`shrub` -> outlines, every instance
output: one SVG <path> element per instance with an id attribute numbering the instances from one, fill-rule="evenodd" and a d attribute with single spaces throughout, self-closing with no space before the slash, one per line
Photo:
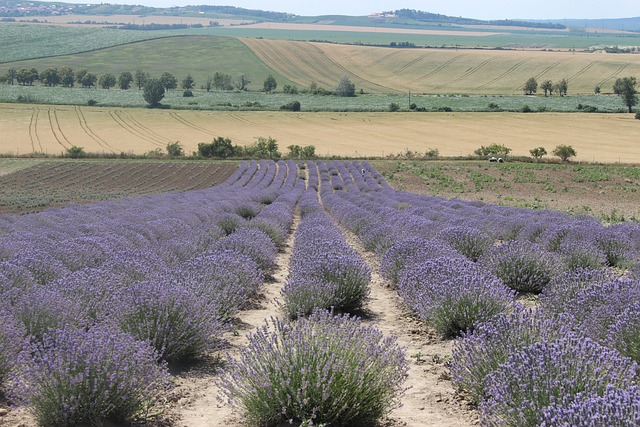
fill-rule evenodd
<path id="1" fill-rule="evenodd" d="M 89 106 L 93 106 L 97 105 L 97 101 L 93 99 L 89 99 L 87 102 L 88 107 Z"/>
<path id="2" fill-rule="evenodd" d="M 398 283 L 398 292 L 417 316 L 424 320 L 438 332 L 446 337 L 451 337 L 473 329 L 477 323 L 489 320 L 494 316 L 508 310 L 513 306 L 515 295 L 496 278 L 474 263 L 465 259 L 436 258 L 410 268 Z"/>
<path id="3" fill-rule="evenodd" d="M 539 293 L 554 277 L 562 272 L 562 264 L 557 255 L 544 251 L 539 245 L 525 241 L 511 241 L 499 246 L 491 248 L 482 259 L 482 263 L 508 286 L 518 292 L 526 292 Z"/>
<path id="4" fill-rule="evenodd" d="M 631 261 L 633 245 L 631 241 L 624 230 L 620 229 L 615 229 L 603 228 L 594 233 L 594 241 L 596 246 L 605 254 L 607 266 L 616 267 L 626 267 L 626 263 Z"/>
<path id="5" fill-rule="evenodd" d="M 397 103 L 393 103 L 392 101 L 389 106 L 389 111 L 392 112 L 398 112 L 400 109 L 400 105 Z"/>
<path id="6" fill-rule="evenodd" d="M 247 256 L 254 260 L 262 271 L 266 272 L 272 269 L 275 264 L 275 260 L 278 250 L 273 240 L 265 233 L 257 229 L 243 228 L 233 233 L 215 244 L 215 249 L 228 250 L 234 251 Z"/>
<path id="7" fill-rule="evenodd" d="M 95 327 L 88 330 L 62 329 L 46 334 L 42 343 L 33 344 L 28 352 L 32 358 L 25 354 L 20 370 L 12 378 L 11 396 L 16 402 L 27 405 L 31 408 L 38 423 L 47 426 L 96 425 L 106 421 L 119 422 L 128 421 L 149 408 L 168 387 L 168 372 L 163 365 L 156 362 L 157 355 L 149 345 L 136 340 L 129 335 L 102 328 Z"/>
<path id="8" fill-rule="evenodd" d="M 214 223 L 223 230 L 226 235 L 230 235 L 236 231 L 244 222 L 244 218 L 238 214 L 228 213 L 220 214 Z"/>
<path id="9" fill-rule="evenodd" d="M 293 101 L 288 103 L 281 106 L 280 109 L 283 110 L 297 112 L 301 111 L 301 105 L 299 101 Z"/>
<path id="10" fill-rule="evenodd" d="M 609 386 L 603 396 L 582 393 L 576 396 L 565 398 L 562 401 L 543 409 L 541 427 L 636 427 L 640 418 L 640 389 L 636 385 L 623 389 Z"/>
<path id="11" fill-rule="evenodd" d="M 552 152 L 553 155 L 558 157 L 564 162 L 568 162 L 571 157 L 575 157 L 577 154 L 576 150 L 572 146 L 568 145 L 561 144 L 556 147 Z"/>
<path id="12" fill-rule="evenodd" d="M 11 313 L 0 307 L 0 389 L 2 389 L 4 382 L 10 373 L 25 342 L 24 338 L 26 334 L 24 327 Z"/>
<path id="13" fill-rule="evenodd" d="M 187 265 L 181 266 L 168 274 L 174 276 L 179 284 L 186 287 L 195 293 L 197 297 L 210 307 L 210 314 L 220 321 L 225 321 L 246 304 L 257 292 L 264 279 L 264 275 L 256 263 L 249 257 L 233 251 L 225 251 L 213 250 L 204 253 L 190 260 Z"/>
<path id="14" fill-rule="evenodd" d="M 616 349 L 622 354 L 640 363 L 640 304 L 637 303 L 622 311 L 614 318 L 610 328 L 610 333 L 608 336 L 607 344 L 611 347 Z"/>
<path id="15" fill-rule="evenodd" d="M 197 293 L 166 278 L 159 278 L 152 282 L 142 282 L 131 286 L 114 305 L 112 309 L 114 319 L 122 330 L 140 340 L 148 342 L 158 353 L 159 357 L 169 362 L 183 361 L 199 356 L 203 351 L 215 348 L 224 329 L 223 324 L 218 320 L 216 305 L 200 297 Z"/>
<path id="16" fill-rule="evenodd" d="M 454 249 L 465 256 L 472 261 L 477 261 L 487 250 L 493 246 L 493 238 L 475 228 L 459 226 L 457 227 L 451 227 L 441 230 L 437 235 L 438 238 L 448 243 Z"/>
<path id="17" fill-rule="evenodd" d="M 434 258 L 442 257 L 453 258 L 460 258 L 462 255 L 448 246 L 442 241 L 433 239 L 429 240 L 420 238 L 414 238 L 412 239 L 402 240 L 392 245 L 383 255 L 380 264 L 380 274 L 393 284 L 397 284 L 405 269 L 409 266 Z"/>
<path id="18" fill-rule="evenodd" d="M 606 254 L 601 250 L 591 241 L 568 239 L 561 243 L 559 251 L 568 270 L 593 269 L 603 268 L 606 264 Z"/>
<path id="19" fill-rule="evenodd" d="M 539 312 L 532 311 L 528 309 L 519 308 L 508 314 L 501 314 L 487 322 L 480 323 L 472 333 L 465 334 L 454 343 L 450 368 L 454 385 L 467 393 L 470 401 L 477 404 L 485 398 L 486 379 L 502 364 L 506 362 L 511 354 L 525 347 L 538 342 L 555 340 L 565 335 L 567 331 L 560 327 L 557 322 L 546 317 Z"/>
<path id="20" fill-rule="evenodd" d="M 317 309 L 309 318 L 301 319 L 291 324 L 274 319 L 272 327 L 265 326 L 249 336 L 249 343 L 241 358 L 230 362 L 228 371 L 222 380 L 223 393 L 234 408 L 240 411 L 250 425 L 275 425 L 279 423 L 298 423 L 361 426 L 368 426 L 399 405 L 399 399 L 404 391 L 402 385 L 408 369 L 403 351 L 392 337 L 386 337 L 377 329 L 361 325 L 357 318 L 346 316 L 335 316 Z"/>
<path id="21" fill-rule="evenodd" d="M 487 379 L 487 399 L 480 406 L 484 425 L 494 425 L 520 427 L 539 426 L 544 408 L 564 398 L 566 402 L 570 402 L 580 393 L 603 395 L 609 386 L 624 387 L 630 386 L 636 375 L 637 364 L 630 359 L 622 356 L 617 351 L 604 347 L 589 339 L 583 337 L 569 336 L 553 342 L 541 342 L 533 344 L 514 353 Z"/>

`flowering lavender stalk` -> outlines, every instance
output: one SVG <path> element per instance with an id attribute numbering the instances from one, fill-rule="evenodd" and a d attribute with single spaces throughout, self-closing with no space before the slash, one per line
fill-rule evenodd
<path id="1" fill-rule="evenodd" d="M 407 270 L 398 284 L 398 291 L 401 296 L 418 317 L 422 318 L 444 336 L 451 337 L 473 329 L 477 323 L 488 320 L 497 314 L 507 311 L 512 308 L 515 302 L 515 293 L 506 287 L 496 278 L 471 261 L 464 259 L 434 258 Z"/>
<path id="2" fill-rule="evenodd" d="M 234 232 L 214 245 L 215 249 L 220 250 L 231 250 L 247 256 L 255 261 L 263 272 L 267 272 L 273 268 L 277 254 L 277 248 L 273 240 L 265 233 L 257 229 L 244 228 Z"/>
<path id="3" fill-rule="evenodd" d="M 486 234 L 474 228 L 458 226 L 446 228 L 440 231 L 437 235 L 440 239 L 448 243 L 451 247 L 464 255 L 472 261 L 477 261 L 487 250 L 493 246 L 493 239 Z"/>
<path id="4" fill-rule="evenodd" d="M 211 304 L 191 290 L 174 282 L 169 278 L 160 279 L 150 282 L 141 282 L 131 286 L 129 290 L 122 293 L 122 300 L 113 305 L 114 320 L 124 332 L 129 333 L 137 339 L 149 342 L 156 350 L 161 358 L 171 363 L 195 357 L 205 350 L 215 348 L 225 327 L 218 318 L 215 304 Z"/>
<path id="5" fill-rule="evenodd" d="M 301 319 L 292 324 L 277 320 L 249 335 L 249 345 L 238 360 L 232 360 L 221 382 L 224 397 L 252 425 L 274 425 L 287 422 L 359 426 L 370 426 L 378 419 L 399 405 L 408 366 L 403 351 L 398 345 L 394 337 L 386 337 L 377 329 L 361 325 L 359 319 L 345 315 L 336 317 L 322 310 L 316 310 L 310 317 Z"/>
<path id="6" fill-rule="evenodd" d="M 498 315 L 486 322 L 478 324 L 472 332 L 463 334 L 454 344 L 450 368 L 454 385 L 468 394 L 469 400 L 477 405 L 485 396 L 486 379 L 491 374 L 515 352 L 534 343 L 543 341 L 550 342 L 565 336 L 570 328 L 564 327 L 556 321 L 546 317 L 539 311 L 533 311 L 529 309 L 517 308 L 511 313 Z"/>
<path id="7" fill-rule="evenodd" d="M 168 388 L 168 373 L 165 366 L 156 362 L 157 356 L 151 347 L 146 343 L 134 340 L 131 336 L 100 327 L 95 327 L 88 330 L 66 329 L 52 331 L 44 336 L 42 343 L 34 343 L 22 357 L 20 368 L 12 376 L 10 394 L 15 402 L 29 406 L 39 424 L 48 426 L 95 425 L 106 421 L 121 422 L 130 420 L 154 403 Z"/>
<path id="8" fill-rule="evenodd" d="M 563 398 L 562 401 L 543 409 L 541 427 L 637 427 L 640 423 L 640 388 L 633 386 L 623 389 L 609 386 L 603 396 L 581 393 L 575 397 L 571 396 Z"/>
<path id="9" fill-rule="evenodd" d="M 486 426 L 534 427 L 539 425 L 545 408 L 564 399 L 568 403 L 580 393 L 603 395 L 609 386 L 624 388 L 631 385 L 636 375 L 637 364 L 630 359 L 622 356 L 617 351 L 602 346 L 587 338 L 570 335 L 553 342 L 538 342 L 511 354 L 508 360 L 489 376 L 487 383 L 487 399 L 481 403 L 482 423 Z"/>
<path id="10" fill-rule="evenodd" d="M 563 272 L 562 264 L 557 255 L 545 251 L 539 246 L 526 241 L 511 241 L 497 247 L 492 248 L 486 252 L 481 261 L 492 272 L 508 286 L 518 292 L 529 292 L 540 293 L 553 278 Z"/>
<path id="11" fill-rule="evenodd" d="M 26 342 L 24 339 L 26 332 L 24 327 L 10 312 L 3 308 L 0 308 L 0 388 L 2 388 L 5 380 L 8 376 L 16 362 L 18 356 Z"/>

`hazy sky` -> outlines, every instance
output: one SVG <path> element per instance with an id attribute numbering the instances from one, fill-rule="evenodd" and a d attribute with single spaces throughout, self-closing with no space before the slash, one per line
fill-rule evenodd
<path id="1" fill-rule="evenodd" d="M 414 9 L 435 13 L 481 19 L 521 19 L 608 18 L 635 17 L 640 16 L 640 0 L 613 0 L 609 1 L 595 0 L 538 0 L 524 2 L 520 0 L 440 0 L 421 1 L 413 0 L 367 0 L 363 1 L 335 0 L 223 0 L 216 1 L 178 0 L 112 0 L 111 3 L 139 4 L 160 7 L 179 6 L 199 4 L 223 5 L 292 13 L 299 15 L 327 15 L 332 14 L 355 15 L 367 15 L 373 12 L 386 11 L 405 8 Z M 79 0 L 70 0 L 81 3 L 87 2 Z"/>

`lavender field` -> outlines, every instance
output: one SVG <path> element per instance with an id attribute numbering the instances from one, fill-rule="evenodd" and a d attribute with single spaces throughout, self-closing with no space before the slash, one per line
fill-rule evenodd
<path id="1" fill-rule="evenodd" d="M 439 426 L 636 426 L 640 421 L 640 390 L 637 377 L 640 352 L 640 223 L 605 225 L 593 217 L 425 196 L 394 190 L 368 162 L 245 161 L 224 183 L 202 190 L 152 195 L 61 207 L 27 215 L 0 215 L 0 425 L 18 426 L 127 425 L 244 425 Z M 212 366 L 199 372 L 199 391 L 183 398 L 191 367 Z M 204 402 L 208 408 L 195 417 L 192 411 Z"/>

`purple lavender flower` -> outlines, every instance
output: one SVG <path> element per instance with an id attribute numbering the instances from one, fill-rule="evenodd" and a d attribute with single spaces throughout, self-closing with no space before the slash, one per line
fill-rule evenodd
<path id="1" fill-rule="evenodd" d="M 398 292 L 415 314 L 429 324 L 446 337 L 456 336 L 465 331 L 471 331 L 476 325 L 512 308 L 515 302 L 515 293 L 504 285 L 480 266 L 466 259 L 435 258 L 408 269 L 398 283 Z"/>
<path id="2" fill-rule="evenodd" d="M 472 261 L 477 261 L 487 250 L 493 246 L 493 239 L 486 234 L 474 228 L 458 226 L 446 228 L 442 230 L 437 234 L 437 238 L 449 244 L 452 248 L 461 253 Z"/>
<path id="3" fill-rule="evenodd" d="M 334 316 L 327 312 L 317 309 L 310 317 L 300 319 L 292 324 L 277 320 L 249 335 L 249 343 L 239 360 L 231 360 L 221 383 L 224 398 L 252 425 L 273 425 L 287 422 L 360 426 L 368 426 L 397 406 L 404 390 L 402 386 L 408 367 L 403 351 L 392 337 L 386 337 L 377 329 L 361 325 L 359 319 L 347 316 Z"/>
<path id="4" fill-rule="evenodd" d="M 561 401 L 546 408 L 542 412 L 540 427 L 637 427 L 640 423 L 640 388 L 633 386 L 626 388 L 620 388 L 609 386 L 604 395 L 581 393 L 575 396 L 563 397 Z"/>
<path id="5" fill-rule="evenodd" d="M 538 293 L 542 291 L 553 278 L 563 272 L 563 266 L 558 256 L 543 250 L 540 246 L 524 241 L 512 241 L 491 249 L 486 252 L 481 261 L 484 265 L 508 286 L 518 292 L 529 292 Z"/>
<path id="6" fill-rule="evenodd" d="M 16 402 L 30 407 L 40 425 L 54 426 L 85 425 L 108 421 L 119 422 L 128 421 L 152 405 L 168 388 L 168 373 L 165 366 L 156 362 L 157 356 L 151 347 L 146 343 L 134 340 L 131 336 L 101 327 L 88 329 L 67 329 L 55 330 L 44 335 L 42 342 L 33 344 L 22 356 L 20 368 L 15 370 L 11 378 L 10 396 Z"/>
<path id="7" fill-rule="evenodd" d="M 603 395 L 610 386 L 625 388 L 633 384 L 638 365 L 630 359 L 622 356 L 616 351 L 602 346 L 587 338 L 576 336 L 569 336 L 552 342 L 539 342 L 523 348 L 511 354 L 507 361 L 489 376 L 486 389 L 487 399 L 481 403 L 483 425 L 492 426 L 534 427 L 539 425 L 545 408 L 564 399 L 568 403 L 580 393 Z"/>

